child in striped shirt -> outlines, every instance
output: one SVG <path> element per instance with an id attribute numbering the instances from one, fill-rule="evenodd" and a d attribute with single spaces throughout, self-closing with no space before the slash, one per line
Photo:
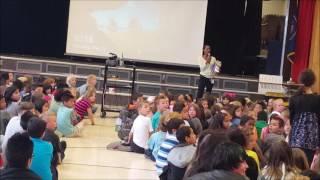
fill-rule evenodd
<path id="1" fill-rule="evenodd" d="M 94 104 L 96 100 L 96 89 L 93 87 L 89 87 L 86 92 L 84 96 L 78 101 L 76 102 L 75 106 L 75 110 L 78 115 L 79 115 L 81 120 L 83 119 L 86 114 L 88 114 L 88 118 L 90 119 L 92 125 L 94 125 L 95 124 L 94 117 L 92 109 L 92 104 Z"/>
<path id="2" fill-rule="evenodd" d="M 163 174 L 163 168 L 168 165 L 167 157 L 172 148 L 178 144 L 178 141 L 176 137 L 176 132 L 179 127 L 184 126 L 184 121 L 180 119 L 170 119 L 167 123 L 167 127 L 168 133 L 164 141 L 161 145 L 156 159 L 156 170 L 161 180 L 161 176 L 165 174 L 164 172 Z"/>

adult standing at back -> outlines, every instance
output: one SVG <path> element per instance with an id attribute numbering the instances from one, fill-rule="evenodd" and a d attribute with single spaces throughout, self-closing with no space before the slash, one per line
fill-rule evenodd
<path id="1" fill-rule="evenodd" d="M 200 69 L 200 77 L 198 85 L 197 99 L 198 99 L 202 98 L 204 91 L 205 87 L 207 92 L 211 93 L 213 86 L 214 81 L 213 80 L 214 75 L 220 71 L 221 62 L 216 60 L 216 58 L 212 56 L 211 55 L 211 47 L 208 45 L 204 45 L 203 52 L 201 57 L 199 57 L 198 61 Z"/>
<path id="2" fill-rule="evenodd" d="M 303 150 L 307 156 L 309 163 L 311 163 L 316 149 L 320 148 L 320 96 L 313 93 L 311 88 L 314 84 L 316 79 L 313 71 L 309 70 L 304 70 L 300 75 L 300 83 L 304 84 L 296 96 L 291 97 L 289 104 L 290 115 L 292 130 L 290 134 L 289 143 L 291 147 L 299 148 Z"/>

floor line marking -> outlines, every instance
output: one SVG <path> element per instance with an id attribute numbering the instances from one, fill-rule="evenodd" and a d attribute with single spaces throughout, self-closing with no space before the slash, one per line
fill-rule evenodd
<path id="1" fill-rule="evenodd" d="M 135 168 L 124 167 L 118 166 L 99 165 L 88 164 L 78 163 L 62 163 L 62 165 L 66 164 L 66 165 L 70 164 L 68 165 L 74 165 L 85 166 L 100 167 L 107 167 L 121 169 L 127 169 L 131 170 L 129 169 L 135 170 L 148 171 L 152 172 L 156 170 L 147 169 Z"/>

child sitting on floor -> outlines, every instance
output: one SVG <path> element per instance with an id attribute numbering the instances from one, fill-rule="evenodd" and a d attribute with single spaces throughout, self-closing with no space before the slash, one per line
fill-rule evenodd
<path id="1" fill-rule="evenodd" d="M 191 161 L 196 150 L 196 148 L 194 145 L 196 142 L 196 136 L 191 127 L 185 126 L 180 128 L 176 131 L 176 136 L 179 142 L 179 144 L 172 149 L 168 155 L 168 171 L 167 178 L 169 179 L 173 179 L 178 180 L 183 179 L 183 177 L 185 173 L 187 167 Z"/>
<path id="2" fill-rule="evenodd" d="M 271 133 L 275 135 L 275 134 L 284 135 L 284 122 L 282 118 L 277 114 L 274 114 L 270 116 L 269 121 L 269 125 L 263 128 L 261 134 L 261 140 L 264 141 Z M 271 124 L 271 121 L 273 121 L 273 124 Z M 271 132 L 270 130 L 271 128 Z M 272 134 L 271 136 L 273 136 Z"/>
<path id="3" fill-rule="evenodd" d="M 19 107 L 20 95 L 19 88 L 15 86 L 9 86 L 5 91 L 4 95 L 7 106 L 6 110 L 10 115 L 12 117 L 17 116 L 19 111 Z"/>
<path id="4" fill-rule="evenodd" d="M 157 132 L 153 133 L 148 141 L 148 148 L 145 152 L 145 156 L 146 158 L 150 158 L 152 161 L 156 161 L 157 155 L 160 148 L 160 146 L 165 139 L 167 132 L 167 122 L 171 119 L 181 119 L 181 114 L 177 112 L 171 112 L 161 116 L 160 121 L 159 127 Z"/>
<path id="5" fill-rule="evenodd" d="M 82 120 L 87 112 L 88 115 L 89 120 L 90 119 L 92 125 L 94 125 L 95 124 L 94 117 L 92 109 L 92 104 L 95 103 L 96 99 L 96 89 L 93 87 L 89 87 L 85 94 L 80 100 L 76 102 L 75 106 L 75 110 L 78 115 L 80 116 L 80 120 Z"/>
<path id="6" fill-rule="evenodd" d="M 49 108 L 49 103 L 43 99 L 37 99 L 37 101 L 36 99 L 34 103 L 35 107 L 35 115 L 37 115 L 39 117 L 43 114 L 47 112 Z"/>
<path id="7" fill-rule="evenodd" d="M 284 133 L 284 125 L 285 125 L 284 121 L 279 115 L 275 114 L 270 117 L 270 122 L 268 128 L 268 132 L 262 140 L 265 140 L 269 138 L 274 138 L 283 139 L 285 138 Z"/>
<path id="8" fill-rule="evenodd" d="M 178 141 L 176 137 L 176 132 L 180 127 L 184 126 L 184 121 L 180 119 L 170 119 L 167 123 L 167 127 L 168 133 L 165 139 L 161 145 L 157 155 L 156 162 L 156 169 L 158 176 L 159 176 L 161 180 L 163 176 L 166 176 L 166 174 L 163 174 L 163 168 L 168 165 L 167 157 L 172 148 L 176 146 L 178 143 Z"/>
<path id="9" fill-rule="evenodd" d="M 193 132 L 197 135 L 201 133 L 203 129 L 202 124 L 200 120 L 200 109 L 198 105 L 194 103 L 192 103 L 187 107 L 189 107 L 188 112 L 189 116 L 189 120 L 188 121 L 193 130 Z"/>
<path id="10" fill-rule="evenodd" d="M 148 115 L 150 112 L 150 107 L 148 102 L 144 101 L 139 104 L 138 110 L 139 112 L 139 116 L 135 119 L 129 135 L 128 142 L 126 143 L 130 143 L 131 148 L 132 152 L 143 154 L 144 153 L 146 148 L 147 148 L 147 143 L 148 139 L 153 131 L 150 118 Z"/>
<path id="11" fill-rule="evenodd" d="M 122 140 L 127 141 L 131 129 L 134 121 L 139 114 L 138 113 L 138 105 L 143 99 L 142 94 L 134 94 L 132 97 L 132 102 L 125 108 L 120 111 L 118 120 L 116 120 L 120 122 L 117 125 L 119 126 L 118 135 L 118 137 Z"/>
<path id="12" fill-rule="evenodd" d="M 91 74 L 87 76 L 87 80 L 86 84 L 84 84 L 81 86 L 77 88 L 77 90 L 79 93 L 79 95 L 80 97 L 84 95 L 86 92 L 89 86 L 90 87 L 95 87 L 97 82 L 97 77 L 95 75 Z"/>
<path id="13" fill-rule="evenodd" d="M 84 123 L 83 121 L 79 122 L 76 126 L 73 126 L 72 121 L 73 110 L 75 99 L 73 95 L 68 91 L 67 91 L 62 95 L 61 99 L 63 103 L 63 105 L 58 109 L 57 114 L 57 131 L 66 137 L 77 137 L 81 136 L 81 131 L 83 127 Z"/>
<path id="14" fill-rule="evenodd" d="M 5 112 L 6 104 L 5 99 L 3 95 L 1 93 L 0 95 L 0 144 L 1 146 L 2 139 L 5 133 L 5 131 L 6 127 L 9 122 L 10 118 L 10 114 L 6 111 Z"/>
<path id="15" fill-rule="evenodd" d="M 157 108 L 157 112 L 153 115 L 152 120 L 152 127 L 154 130 L 155 131 L 157 130 L 159 125 L 160 117 L 163 113 L 164 112 L 168 110 L 169 106 L 169 101 L 168 97 L 167 97 L 163 95 L 160 95 L 156 97 L 155 102 Z"/>
<path id="16" fill-rule="evenodd" d="M 53 148 L 52 144 L 43 140 L 42 139 L 43 136 L 46 128 L 46 122 L 37 117 L 32 117 L 29 122 L 28 125 L 27 129 L 33 143 L 34 144 L 32 161 L 31 164 L 30 169 L 36 173 L 38 175 L 44 180 L 52 180 L 52 175 L 50 165 L 51 167 L 51 160 L 53 156 Z"/>
<path id="17" fill-rule="evenodd" d="M 50 104 L 52 100 L 53 97 L 52 92 L 52 86 L 50 85 L 44 85 L 43 88 L 43 99 L 45 100 Z"/>
<path id="18" fill-rule="evenodd" d="M 79 97 L 79 93 L 76 86 L 77 82 L 76 76 L 72 74 L 71 73 L 68 77 L 67 75 L 66 83 L 69 87 L 69 90 L 73 96 L 77 98 Z"/>
<path id="19" fill-rule="evenodd" d="M 60 138 L 56 135 L 54 131 L 56 130 L 57 125 L 56 121 L 56 117 L 55 113 L 51 112 L 46 112 L 48 113 L 43 114 L 42 119 L 47 122 L 45 133 L 42 139 L 51 143 L 53 147 L 53 157 L 51 163 L 51 170 L 53 178 L 53 180 L 57 180 L 58 179 L 58 175 L 57 166 L 62 160 L 64 158 L 64 154 L 66 147 L 66 142 L 64 141 L 60 141 Z"/>

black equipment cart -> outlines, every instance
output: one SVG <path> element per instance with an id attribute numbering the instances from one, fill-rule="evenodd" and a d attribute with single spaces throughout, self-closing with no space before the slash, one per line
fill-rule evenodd
<path id="1" fill-rule="evenodd" d="M 111 66 L 109 60 L 106 60 L 105 66 L 104 77 L 103 87 L 102 96 L 101 109 L 101 113 L 100 117 L 104 118 L 105 116 L 106 118 L 106 112 L 118 112 L 121 110 L 118 108 L 114 108 L 108 107 L 106 102 L 108 101 L 107 95 L 107 91 L 109 88 L 124 89 L 129 89 L 130 91 L 130 103 L 132 100 L 132 96 L 134 92 L 135 88 L 136 68 L 136 66 L 134 65 L 123 65 L 120 67 L 128 68 L 132 69 L 131 80 L 128 84 L 129 85 L 121 85 L 114 83 L 110 82 L 110 79 L 108 82 L 109 75 L 108 77 L 109 73 L 110 67 L 115 67 L 115 66 L 112 62 Z"/>

